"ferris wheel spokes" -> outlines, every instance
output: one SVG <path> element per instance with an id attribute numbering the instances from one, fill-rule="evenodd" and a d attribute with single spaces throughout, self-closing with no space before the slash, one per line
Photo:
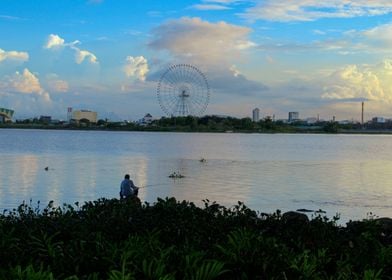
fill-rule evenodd
<path id="1" fill-rule="evenodd" d="M 208 82 L 203 73 L 195 67 L 187 64 L 177 64 L 179 65 L 174 65 L 168 68 L 161 77 L 157 88 L 157 92 L 159 103 L 163 111 L 170 116 L 202 115 L 206 109 L 209 101 L 209 96 L 210 94 Z"/>

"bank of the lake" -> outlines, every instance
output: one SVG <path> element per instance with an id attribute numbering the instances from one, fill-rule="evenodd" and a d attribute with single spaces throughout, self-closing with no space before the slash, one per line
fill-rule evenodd
<path id="1" fill-rule="evenodd" d="M 20 205 L 16 211 L 0 215 L 0 275 L 1 279 L 161 279 L 228 279 L 392 279 L 392 219 L 388 218 L 351 222 L 344 227 L 336 226 L 336 220 L 318 216 L 309 221 L 305 215 L 293 212 L 264 215 L 250 209 L 241 203 L 230 209 L 207 200 L 202 208 L 190 202 L 166 198 L 151 204 L 142 204 L 137 200 L 120 201 L 116 199 L 102 199 L 80 205 L 68 205 L 58 208 L 52 206 Z"/>
<path id="2" fill-rule="evenodd" d="M 93 130 L 126 131 L 148 131 L 181 132 L 224 132 L 247 133 L 382 133 L 391 133 L 392 129 L 392 122 L 377 123 L 372 121 L 362 124 L 353 122 L 349 123 L 341 123 L 334 121 L 329 121 L 319 120 L 310 122 L 299 120 L 288 121 L 286 120 L 274 120 L 268 117 L 258 121 L 253 121 L 249 118 L 244 118 L 226 117 L 212 115 L 208 116 L 198 117 L 192 116 L 163 118 L 139 122 L 121 121 L 115 122 L 101 119 L 96 122 L 91 122 L 87 119 L 83 119 L 78 121 L 72 119 L 68 122 L 60 121 L 51 121 L 46 118 L 41 119 L 35 118 L 0 124 L 0 128 L 45 129 Z"/>

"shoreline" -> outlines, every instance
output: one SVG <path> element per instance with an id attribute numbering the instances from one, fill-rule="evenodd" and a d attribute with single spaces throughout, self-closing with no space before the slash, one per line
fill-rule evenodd
<path id="1" fill-rule="evenodd" d="M 341 129 L 336 132 L 329 132 L 321 130 L 307 129 L 297 129 L 296 131 L 274 130 L 267 130 L 263 131 L 257 130 L 232 130 L 228 131 L 206 130 L 187 130 L 175 129 L 153 128 L 144 128 L 140 127 L 136 128 L 118 127 L 114 128 L 100 127 L 77 127 L 57 126 L 35 125 L 8 125 L 0 124 L 0 129 L 14 129 L 37 130 L 52 130 L 75 131 L 89 131 L 130 132 L 159 132 L 182 133 L 210 133 L 233 134 L 306 134 L 344 135 L 392 135 L 392 129 L 387 129 L 383 130 L 377 129 Z"/>

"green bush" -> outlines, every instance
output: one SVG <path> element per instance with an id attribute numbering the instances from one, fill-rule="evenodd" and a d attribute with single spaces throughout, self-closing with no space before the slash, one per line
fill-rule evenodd
<path id="1" fill-rule="evenodd" d="M 352 222 L 343 227 L 336 224 L 336 219 L 330 220 L 319 215 L 308 222 L 286 222 L 279 211 L 272 214 L 261 214 L 248 208 L 242 202 L 230 209 L 207 200 L 201 209 L 191 202 L 178 201 L 174 198 L 165 198 L 151 204 L 136 200 L 122 201 L 115 199 L 101 199 L 81 205 L 77 204 L 54 207 L 52 202 L 44 208 L 24 203 L 12 211 L 0 215 L 0 279 L 66 279 L 70 280 L 87 279 L 192 279 L 196 280 L 219 279 L 392 279 L 392 233 L 384 228 L 375 220 Z"/>

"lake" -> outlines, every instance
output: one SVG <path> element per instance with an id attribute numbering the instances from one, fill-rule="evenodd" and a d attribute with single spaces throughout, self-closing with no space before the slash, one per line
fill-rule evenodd
<path id="1" fill-rule="evenodd" d="M 179 200 L 190 200 L 201 206 L 205 198 L 229 207 L 240 201 L 254 210 L 270 213 L 278 209 L 285 211 L 303 208 L 314 210 L 323 209 L 329 218 L 339 213 L 343 222 L 353 219 L 362 219 L 373 215 L 392 217 L 392 136 L 386 135 L 271 134 L 197 133 L 120 132 L 102 131 L 19 130 L 13 129 L 0 129 L 0 209 L 13 209 L 24 201 L 31 201 L 35 206 L 39 200 L 43 206 L 53 199 L 56 205 L 94 200 L 102 197 L 118 198 L 119 186 L 124 174 L 129 173 L 135 184 L 140 187 L 139 196 L 142 201 L 155 202 L 158 197 L 175 197 Z M 182 174 L 186 178 L 174 179 L 168 177 L 173 171 Z"/>

